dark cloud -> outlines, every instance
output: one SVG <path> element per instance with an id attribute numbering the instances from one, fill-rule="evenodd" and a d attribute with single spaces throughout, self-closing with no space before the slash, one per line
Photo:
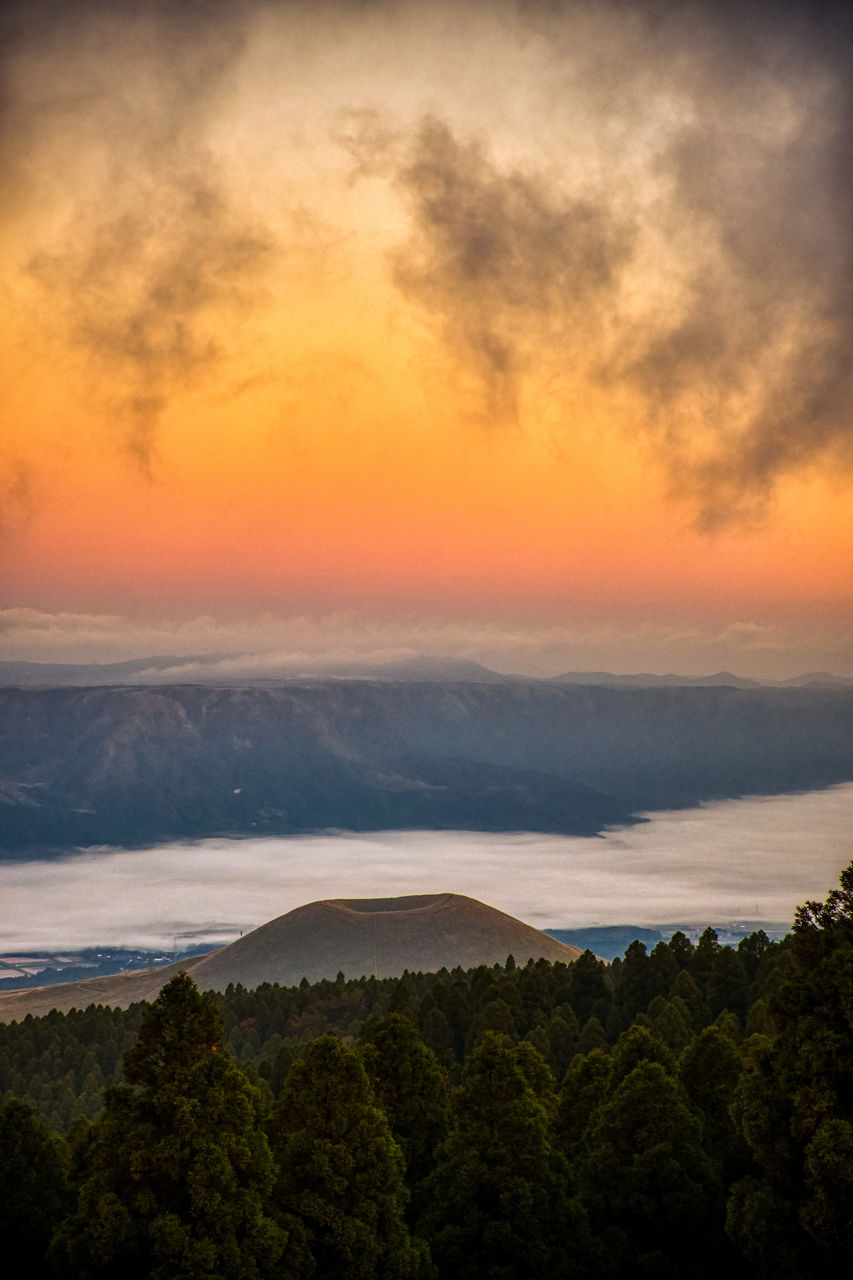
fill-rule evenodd
<path id="1" fill-rule="evenodd" d="M 772 28 L 759 20 L 745 30 L 744 15 L 723 30 L 695 88 L 695 118 L 680 131 L 661 161 L 673 183 L 672 207 L 691 232 L 698 253 L 686 281 L 687 304 L 678 317 L 629 337 L 609 372 L 638 386 L 646 394 L 652 424 L 668 457 L 673 488 L 698 503 L 700 526 L 710 531 L 735 519 L 761 517 L 781 477 L 817 464 L 848 468 L 853 460 L 853 135 L 848 66 L 835 42 L 844 27 L 830 6 L 815 6 L 821 21 L 805 25 L 803 8 L 787 28 Z M 849 39 L 841 43 L 848 56 L 853 48 Z"/>
<path id="2" fill-rule="evenodd" d="M 144 471 L 150 472 L 154 460 L 156 426 L 172 395 L 195 382 L 224 356 L 220 324 L 212 323 L 212 313 L 226 310 L 233 321 L 256 302 L 262 289 L 260 273 L 274 251 L 274 241 L 266 229 L 248 224 L 213 182 L 210 165 L 204 175 L 186 172 L 157 177 L 149 199 L 140 200 L 137 184 L 129 206 L 94 221 L 59 253 L 41 254 L 30 261 L 31 272 L 52 298 L 69 301 L 64 318 L 70 336 L 94 358 L 100 368 L 121 388 L 119 402 L 128 452 Z"/>
<path id="3" fill-rule="evenodd" d="M 239 3 L 93 3 L 72 6 L 36 1 L 8 8 L 5 29 L 10 38 L 4 65 L 6 120 L 20 122 L 31 145 L 57 149 L 66 135 L 71 149 L 97 157 L 92 189 L 83 191 L 54 244 L 31 255 L 29 275 L 40 284 L 53 319 L 92 360 L 109 393 L 127 453 L 147 475 L 153 472 L 158 422 L 172 398 L 225 356 L 221 338 L 223 313 L 234 322 L 263 296 L 261 276 L 276 248 L 272 232 L 248 215 L 222 179 L 206 143 L 205 128 L 242 49 L 250 7 Z M 25 187 L 29 168 L 11 164 L 10 179 Z"/>
<path id="4" fill-rule="evenodd" d="M 567 89 L 556 74 L 553 108 L 554 135 L 571 138 L 568 113 L 578 93 L 623 130 L 622 159 L 643 142 L 658 98 L 668 94 L 683 122 L 661 130 L 650 171 L 662 192 L 653 208 L 641 208 L 618 175 L 573 192 L 557 173 L 498 163 L 486 137 L 472 139 L 434 115 L 421 121 L 408 141 L 375 111 L 353 113 L 343 140 L 358 176 L 390 176 L 409 208 L 413 234 L 393 255 L 393 276 L 400 289 L 434 318 L 449 349 L 482 388 L 483 412 L 492 421 L 514 421 L 526 376 L 560 365 L 566 378 L 590 377 L 601 385 L 634 389 L 645 404 L 632 426 L 653 439 L 674 493 L 698 511 L 697 524 L 708 531 L 735 521 L 761 519 L 782 477 L 810 467 L 849 469 L 853 461 L 853 113 L 849 71 L 853 42 L 847 8 L 836 3 L 728 5 L 708 0 L 690 6 L 658 0 L 630 4 L 526 3 L 520 8 L 555 67 L 566 66 Z M 622 302 L 636 285 L 638 223 L 680 248 L 672 263 L 672 303 L 636 320 Z"/>
<path id="5" fill-rule="evenodd" d="M 429 116 L 422 121 L 411 145 L 401 150 L 393 178 L 411 213 L 413 235 L 393 256 L 394 279 L 401 290 L 437 316 L 447 345 L 472 367 L 482 388 L 486 417 L 495 422 L 516 422 L 520 381 L 541 359 L 545 345 L 557 343 L 569 363 L 586 326 L 600 324 L 632 245 L 630 227 L 613 212 L 592 200 L 567 197 L 545 176 L 534 171 L 499 169 L 480 140 L 459 140 L 442 120 Z M 358 156 L 360 167 L 369 165 L 375 152 L 364 146 Z M 373 130 L 367 141 L 388 145 L 381 131 Z"/>
<path id="6" fill-rule="evenodd" d="M 0 535 L 10 534 L 27 524 L 33 513 L 35 480 L 33 469 L 18 456 L 0 453 Z"/>
<path id="7" fill-rule="evenodd" d="M 144 470 L 153 464 L 158 420 L 175 394 L 225 357 L 212 312 L 237 319 L 263 296 L 263 276 L 278 245 L 222 180 L 207 147 L 208 125 L 227 101 L 229 78 L 260 23 L 280 65 L 281 90 L 333 37 L 352 51 L 351 66 L 398 56 L 401 85 L 424 37 L 438 43 L 415 77 L 408 119 L 385 108 L 379 76 L 376 98 L 340 115 L 335 137 L 351 158 L 354 180 L 389 180 L 405 205 L 412 229 L 391 260 L 395 284 L 426 314 L 475 387 L 479 414 L 493 422 L 515 423 L 528 381 L 554 386 L 555 405 L 571 382 L 627 389 L 639 399 L 634 428 L 655 443 L 674 492 L 694 505 L 703 528 L 760 517 L 784 476 L 814 466 L 848 471 L 853 463 L 853 115 L 851 8 L 839 0 L 692 0 L 534 0 L 436 5 L 444 21 L 420 25 L 429 6 L 403 0 L 264 4 L 259 0 L 17 0 L 0 11 L 0 98 L 5 200 L 10 206 L 32 191 L 31 153 L 41 148 L 61 168 L 64 154 L 95 148 L 101 158 L 100 187 L 82 200 L 64 234 L 30 263 L 49 303 L 74 295 L 63 321 L 119 392 L 123 441 Z M 480 23 L 491 58 L 526 50 L 514 67 L 505 89 L 516 134 L 512 160 L 489 125 L 494 103 L 478 82 L 489 78 L 472 41 L 469 81 L 456 101 L 437 111 L 423 72 L 450 56 L 455 14 L 471 38 Z M 658 310 L 639 314 L 634 306 L 655 235 L 673 274 Z M 576 112 L 601 130 L 601 171 L 579 178 L 570 160 L 586 143 Z M 524 130 L 533 127 L 537 160 L 523 161 Z M 656 200 L 643 201 L 632 182 L 654 181 Z"/>

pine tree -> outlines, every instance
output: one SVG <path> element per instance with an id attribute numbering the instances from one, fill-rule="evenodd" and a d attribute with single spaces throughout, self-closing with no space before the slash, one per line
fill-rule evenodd
<path id="1" fill-rule="evenodd" d="M 692 1034 L 689 1013 L 683 1002 L 677 997 L 671 1001 L 659 995 L 649 1004 L 648 1013 L 653 1035 L 674 1052 L 679 1052 L 685 1048 L 691 1040 Z"/>
<path id="2" fill-rule="evenodd" d="M 622 1063 L 613 1063 L 609 1096 L 601 1103 L 584 1139 L 587 1189 L 593 1226 L 600 1232 L 616 1275 L 663 1276 L 680 1269 L 690 1269 L 693 1275 L 705 1275 L 706 1240 L 721 1233 L 723 1213 L 722 1193 L 701 1144 L 701 1126 L 688 1109 L 684 1095 L 661 1061 L 644 1056 L 629 1070 L 633 1052 L 624 1054 Z"/>
<path id="3" fill-rule="evenodd" d="M 445 1137 L 449 1126 L 449 1095 L 445 1076 L 434 1054 L 424 1043 L 411 1019 L 392 1012 L 370 1028 L 362 1044 L 362 1056 L 376 1099 L 387 1116 L 393 1137 L 400 1147 L 404 1157 L 407 1183 L 411 1193 L 432 1169 L 436 1150 Z"/>
<path id="4" fill-rule="evenodd" d="M 47 1132 L 31 1104 L 19 1099 L 10 1099 L 0 1111 L 0 1256 L 9 1275 L 37 1280 L 50 1274 L 47 1262 L 47 1252 L 53 1231 L 69 1208 L 67 1169 L 69 1155 L 62 1140 Z"/>
<path id="5" fill-rule="evenodd" d="M 716 1027 L 708 1027 L 694 1037 L 679 1059 L 678 1074 L 692 1110 L 702 1121 L 704 1148 L 719 1172 L 723 1184 L 727 1186 L 743 1173 L 747 1165 L 747 1150 L 731 1119 L 730 1108 L 742 1067 L 741 1056 L 732 1041 Z"/>
<path id="6" fill-rule="evenodd" d="M 712 1018 L 716 1018 L 722 1011 L 727 1010 L 737 1015 L 741 1019 L 745 1019 L 748 1006 L 748 979 L 746 969 L 740 956 L 735 950 L 729 947 L 722 947 L 713 960 L 707 986 L 706 999 Z"/>
<path id="7" fill-rule="evenodd" d="M 103 1116 L 95 1129 L 77 1212 L 61 1231 L 55 1252 L 62 1272 L 73 1276 L 152 1280 L 258 1280 L 263 1276 L 288 1274 L 276 1266 L 285 1247 L 285 1235 L 264 1212 L 264 1199 L 274 1181 L 274 1165 L 259 1123 L 258 1096 L 224 1051 L 224 1030 L 215 1004 L 199 993 L 191 978 L 182 972 L 170 981 L 144 1015 L 136 1044 L 124 1055 L 125 1084 L 107 1091 Z"/>
<path id="8" fill-rule="evenodd" d="M 615 995 L 616 1004 L 620 1012 L 622 1027 L 628 1027 L 638 1013 L 645 1011 L 654 996 L 660 993 L 656 983 L 657 976 L 647 954 L 645 945 L 639 939 L 631 942 L 626 950 Z"/>
<path id="9" fill-rule="evenodd" d="M 561 1086 L 556 1117 L 556 1131 L 560 1145 L 573 1164 L 583 1157 L 585 1136 L 607 1094 L 610 1071 L 609 1054 L 602 1048 L 598 1047 L 585 1054 L 578 1053 L 568 1067 Z"/>
<path id="10" fill-rule="evenodd" d="M 589 1250 L 585 1216 L 570 1194 L 568 1170 L 561 1153 L 552 1145 L 546 1105 L 536 1096 L 528 1081 L 545 1079 L 549 1071 L 540 1058 L 541 1070 L 533 1071 L 529 1059 L 535 1052 L 530 1045 L 523 1048 L 523 1063 L 507 1038 L 489 1033 L 466 1063 L 456 1105 L 456 1122 L 428 1185 L 429 1201 L 421 1222 L 422 1233 L 428 1239 L 442 1280 L 524 1280 L 531 1276 L 563 1277 L 581 1272 Z"/>
<path id="11" fill-rule="evenodd" d="M 755 1035 L 745 1049 L 745 1067 L 734 1096 L 733 1116 L 758 1166 L 759 1177 L 747 1177 L 733 1187 L 727 1229 L 744 1253 L 767 1273 L 805 1277 L 839 1274 L 850 1268 L 853 1257 L 853 862 L 841 873 L 839 889 L 831 891 L 825 903 L 809 902 L 798 909 L 788 955 L 789 965 L 778 970 L 781 979 L 768 995 L 768 1007 L 777 1034 L 775 1042 Z M 768 1250 L 759 1258 L 756 1240 L 767 1239 Z"/>
<path id="12" fill-rule="evenodd" d="M 557 1080 L 562 1079 L 578 1047 L 580 1031 L 572 1006 L 566 1003 L 554 1010 L 545 1028 L 549 1042 L 549 1062 Z"/>
<path id="13" fill-rule="evenodd" d="M 274 1196 L 282 1217 L 299 1222 L 313 1263 L 308 1273 L 318 1280 L 401 1280 L 426 1273 L 424 1252 L 411 1242 L 404 1214 L 407 1197 L 403 1177 L 403 1157 L 390 1132 L 386 1116 L 377 1105 L 360 1056 L 328 1034 L 312 1042 L 290 1070 L 270 1124 L 271 1143 L 280 1163 L 280 1175 Z"/>
<path id="14" fill-rule="evenodd" d="M 571 965 L 569 983 L 569 1000 L 576 1014 L 579 1023 L 582 1027 L 590 1018 L 595 1017 L 600 1022 L 606 1020 L 612 997 L 607 978 L 607 966 L 588 949 Z"/>

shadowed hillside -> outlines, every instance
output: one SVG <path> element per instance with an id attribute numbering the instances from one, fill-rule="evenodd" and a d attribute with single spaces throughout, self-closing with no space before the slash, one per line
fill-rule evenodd
<path id="1" fill-rule="evenodd" d="M 392 898 L 319 901 L 302 906 L 250 932 L 225 948 L 167 966 L 106 977 L 0 994 L 0 1020 L 19 1019 L 27 1014 L 42 1015 L 54 1008 L 64 1011 L 100 1003 L 125 1008 L 136 1001 L 154 999 L 166 981 L 181 970 L 191 973 L 200 989 L 223 991 L 231 984 L 254 988 L 267 981 L 293 987 L 306 977 L 311 983 L 343 973 L 347 977 L 395 977 L 407 970 L 424 972 L 505 962 L 510 953 L 522 964 L 531 958 L 570 963 L 581 954 L 578 948 L 567 945 L 504 913 L 464 895 L 449 893 Z"/>
<path id="2" fill-rule="evenodd" d="M 329 828 L 522 830 L 589 835 L 645 809 L 684 807 L 704 799 L 805 789 L 853 779 L 853 689 L 616 688 L 516 682 L 503 684 L 354 681 L 314 681 L 263 688 L 193 686 L 42 689 L 0 689 L 0 849 L 10 854 L 97 844 L 134 845 L 220 834 L 284 834 Z"/>

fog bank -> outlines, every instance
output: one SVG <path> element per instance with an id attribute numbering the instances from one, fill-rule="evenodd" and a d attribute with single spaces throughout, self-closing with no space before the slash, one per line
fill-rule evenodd
<path id="1" fill-rule="evenodd" d="M 4 903 L 0 952 L 107 944 L 164 947 L 196 940 L 227 941 L 310 900 L 331 897 L 364 897 L 452 891 L 473 896 L 541 928 L 626 924 L 643 925 L 790 921 L 796 906 L 807 898 L 824 898 L 853 856 L 853 783 L 817 792 L 709 803 L 697 809 L 652 813 L 638 826 L 615 829 L 598 838 L 569 838 L 523 833 L 497 835 L 463 832 L 328 833 L 309 837 L 207 841 L 163 845 L 144 851 L 100 850 L 56 860 L 0 864 L 0 899 Z"/>

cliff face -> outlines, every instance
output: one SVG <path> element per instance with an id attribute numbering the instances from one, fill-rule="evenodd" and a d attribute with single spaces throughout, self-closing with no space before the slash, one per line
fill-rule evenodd
<path id="1" fill-rule="evenodd" d="M 91 844 L 134 844 L 217 834 L 282 834 L 322 829 L 448 828 L 592 833 L 646 808 L 680 807 L 708 798 L 803 789 L 853 779 L 853 689 L 614 688 L 517 682 L 505 684 L 314 681 L 263 688 L 192 686 L 37 689 L 0 689 L 0 847 L 7 854 Z"/>
<path id="2" fill-rule="evenodd" d="M 95 1003 L 126 1007 L 136 1001 L 154 999 L 165 982 L 182 969 L 189 972 L 202 990 L 225 990 L 231 982 L 252 989 L 266 981 L 295 986 L 306 976 L 310 982 L 335 978 L 339 971 L 349 978 L 399 976 L 406 970 L 416 973 L 505 962 L 510 953 L 522 965 L 530 958 L 571 963 L 581 952 L 478 900 L 457 894 L 445 893 L 397 898 L 319 901 L 302 906 L 250 932 L 225 948 L 169 966 L 51 986 L 0 993 L 0 1021 L 18 1020 L 30 1013 L 40 1016 L 55 1008 L 63 1012 Z"/>

